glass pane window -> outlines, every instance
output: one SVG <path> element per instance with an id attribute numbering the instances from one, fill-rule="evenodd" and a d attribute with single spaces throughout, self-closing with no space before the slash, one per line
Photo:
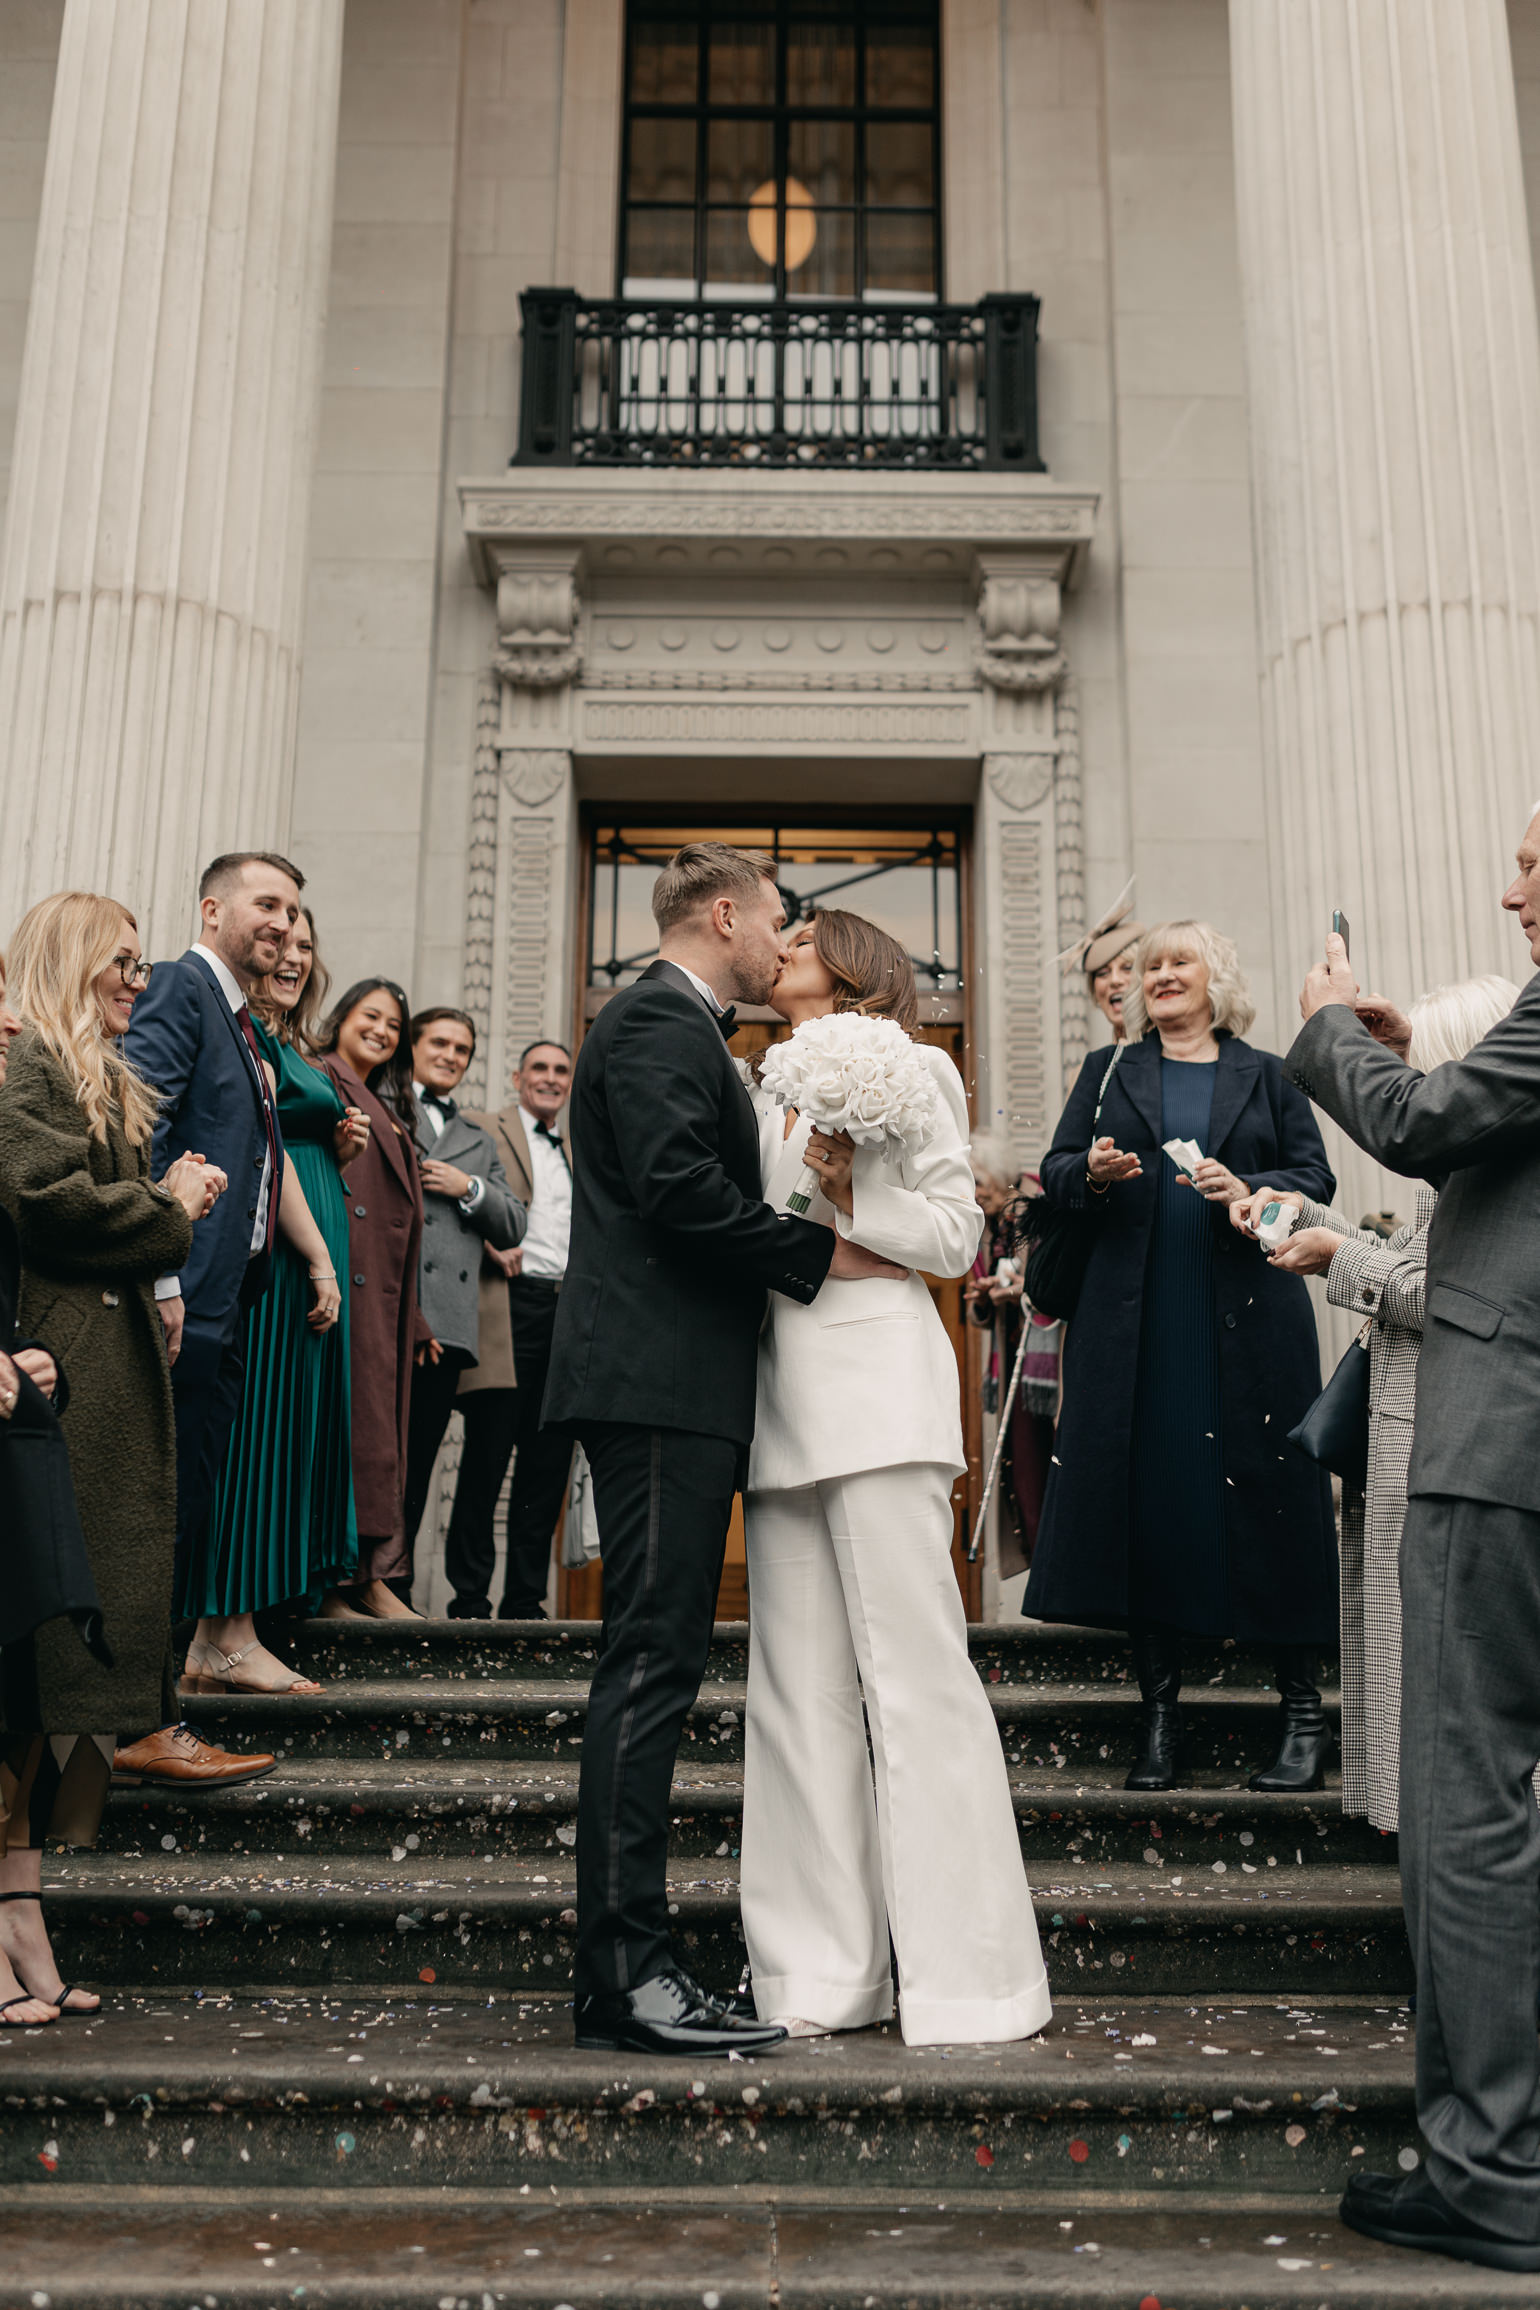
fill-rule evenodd
<path id="1" fill-rule="evenodd" d="M 790 299 L 934 298 L 940 294 L 938 111 L 939 0 L 629 0 L 621 273 L 621 295 L 680 295 Z M 695 215 L 686 258 L 683 210 Z"/>
<path id="2" fill-rule="evenodd" d="M 695 103 L 698 93 L 699 65 L 699 25 L 694 15 L 652 18 L 640 8 L 633 10 L 629 56 L 631 91 L 635 102 Z"/>
<path id="3" fill-rule="evenodd" d="M 822 907 L 841 908 L 868 918 L 897 938 L 910 955 L 921 995 L 957 993 L 963 986 L 961 834 L 957 823 L 924 821 L 878 829 L 798 824 L 710 826 L 601 819 L 592 825 L 586 986 L 601 991 L 633 983 L 655 955 L 657 936 L 649 905 L 656 874 L 677 847 L 688 841 L 717 840 L 769 852 L 777 861 L 777 877 L 789 920 L 806 919 Z"/>

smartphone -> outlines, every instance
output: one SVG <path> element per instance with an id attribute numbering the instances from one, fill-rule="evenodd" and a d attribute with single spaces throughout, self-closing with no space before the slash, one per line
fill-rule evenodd
<path id="1" fill-rule="evenodd" d="M 1345 950 L 1350 958 L 1350 927 L 1348 919 L 1339 908 L 1333 912 L 1331 930 L 1342 938 Z"/>

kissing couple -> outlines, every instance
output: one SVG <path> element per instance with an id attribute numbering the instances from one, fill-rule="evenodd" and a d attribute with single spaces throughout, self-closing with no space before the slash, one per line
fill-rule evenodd
<path id="1" fill-rule="evenodd" d="M 953 1481 L 964 1469 L 954 1354 L 920 1273 L 966 1274 L 979 1239 L 962 1080 L 945 1053 L 920 1045 L 936 1081 L 935 1118 L 914 1150 L 856 1146 L 779 1107 L 728 1051 L 736 1001 L 770 1006 L 791 1025 L 849 1008 L 918 1028 L 912 963 L 898 942 L 861 917 L 830 911 L 788 931 L 771 857 L 703 841 L 677 850 L 652 893 L 660 959 L 606 1003 L 579 1052 L 570 1104 L 576 1169 L 571 1239 L 543 1417 L 576 1433 L 590 1462 L 604 1576 L 604 1627 L 582 1748 L 577 1851 L 576 2040 L 584 2048 L 721 2056 L 890 2019 L 896 1954 L 902 2035 L 908 2045 L 1022 2039 L 1046 2025 L 1050 1998 L 994 1714 L 973 1668 L 951 1558 Z M 732 1501 L 744 1490 L 751 1606 L 741 1896 L 753 1996 L 719 1999 L 694 1980 L 670 1941 L 665 1862 L 678 1741 L 706 1669 Z M 777 1207 L 807 1165 L 821 1187 L 802 1217 Z"/>

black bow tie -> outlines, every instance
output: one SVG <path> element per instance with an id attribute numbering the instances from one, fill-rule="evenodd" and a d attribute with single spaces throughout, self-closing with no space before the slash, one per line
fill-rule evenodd
<path id="1" fill-rule="evenodd" d="M 736 1028 L 737 1018 L 735 1007 L 730 1005 L 716 1015 L 723 1037 L 730 1040 Z"/>
<path id="2" fill-rule="evenodd" d="M 425 1090 L 422 1094 L 422 1105 L 436 1109 L 446 1122 L 454 1117 L 457 1112 L 456 1104 L 451 1097 L 434 1093 L 430 1090 Z"/>
<path id="3" fill-rule="evenodd" d="M 563 1143 L 560 1131 L 553 1130 L 544 1120 L 536 1122 L 535 1129 L 536 1135 L 547 1141 L 558 1151 L 562 1151 Z"/>

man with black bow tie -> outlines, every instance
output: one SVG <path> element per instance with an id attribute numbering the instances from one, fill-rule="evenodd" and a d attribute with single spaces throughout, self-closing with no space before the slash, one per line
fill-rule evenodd
<path id="1" fill-rule="evenodd" d="M 727 1048 L 736 1001 L 765 1003 L 785 960 L 784 913 L 769 856 L 698 842 L 677 851 L 653 889 L 660 958 L 604 1004 L 578 1055 L 570 1111 L 577 1150 L 571 1240 L 545 1399 L 545 1422 L 577 1433 L 592 1467 L 604 1582 L 604 1634 L 582 1741 L 577 1854 L 576 2032 L 580 2046 L 708 2056 L 775 2045 L 785 2032 L 740 2017 L 694 1982 L 670 1943 L 666 1873 L 670 1796 L 678 1742 L 707 1662 L 729 1518 L 754 1428 L 759 1334 L 770 1289 L 810 1303 L 828 1272 L 853 1277 L 896 1272 L 825 1227 L 775 1211 L 761 1199 L 758 1122 L 743 1079 Z"/>
<path id="2" fill-rule="evenodd" d="M 512 1077 L 513 1101 L 497 1112 L 469 1116 L 492 1134 L 514 1192 L 529 1208 L 528 1230 L 520 1246 L 508 1251 L 483 1249 L 478 1364 L 462 1376 L 456 1400 L 465 1433 L 454 1507 L 445 1542 L 445 1568 L 453 1590 L 450 1617 L 485 1618 L 491 1615 L 490 1585 L 495 1564 L 494 1514 L 511 1457 L 514 1465 L 506 1516 L 506 1554 L 500 1619 L 543 1618 L 553 1537 L 571 1471 L 572 1439 L 560 1429 L 542 1429 L 541 1410 L 570 1235 L 573 1178 L 560 1120 L 571 1090 L 572 1062 L 565 1045 L 544 1038 L 525 1046 Z"/>
<path id="3" fill-rule="evenodd" d="M 454 1095 L 476 1050 L 474 1024 L 463 1011 L 439 1006 L 422 1011 L 413 1019 L 413 1073 L 424 1209 L 418 1303 L 433 1337 L 418 1349 L 410 1405 L 403 1533 L 410 1553 L 426 1507 L 435 1459 L 443 1440 L 462 1372 L 477 1363 L 479 1282 L 483 1245 L 508 1250 L 522 1240 L 528 1219 L 524 1206 L 512 1193 L 490 1133 L 459 1110 Z"/>

